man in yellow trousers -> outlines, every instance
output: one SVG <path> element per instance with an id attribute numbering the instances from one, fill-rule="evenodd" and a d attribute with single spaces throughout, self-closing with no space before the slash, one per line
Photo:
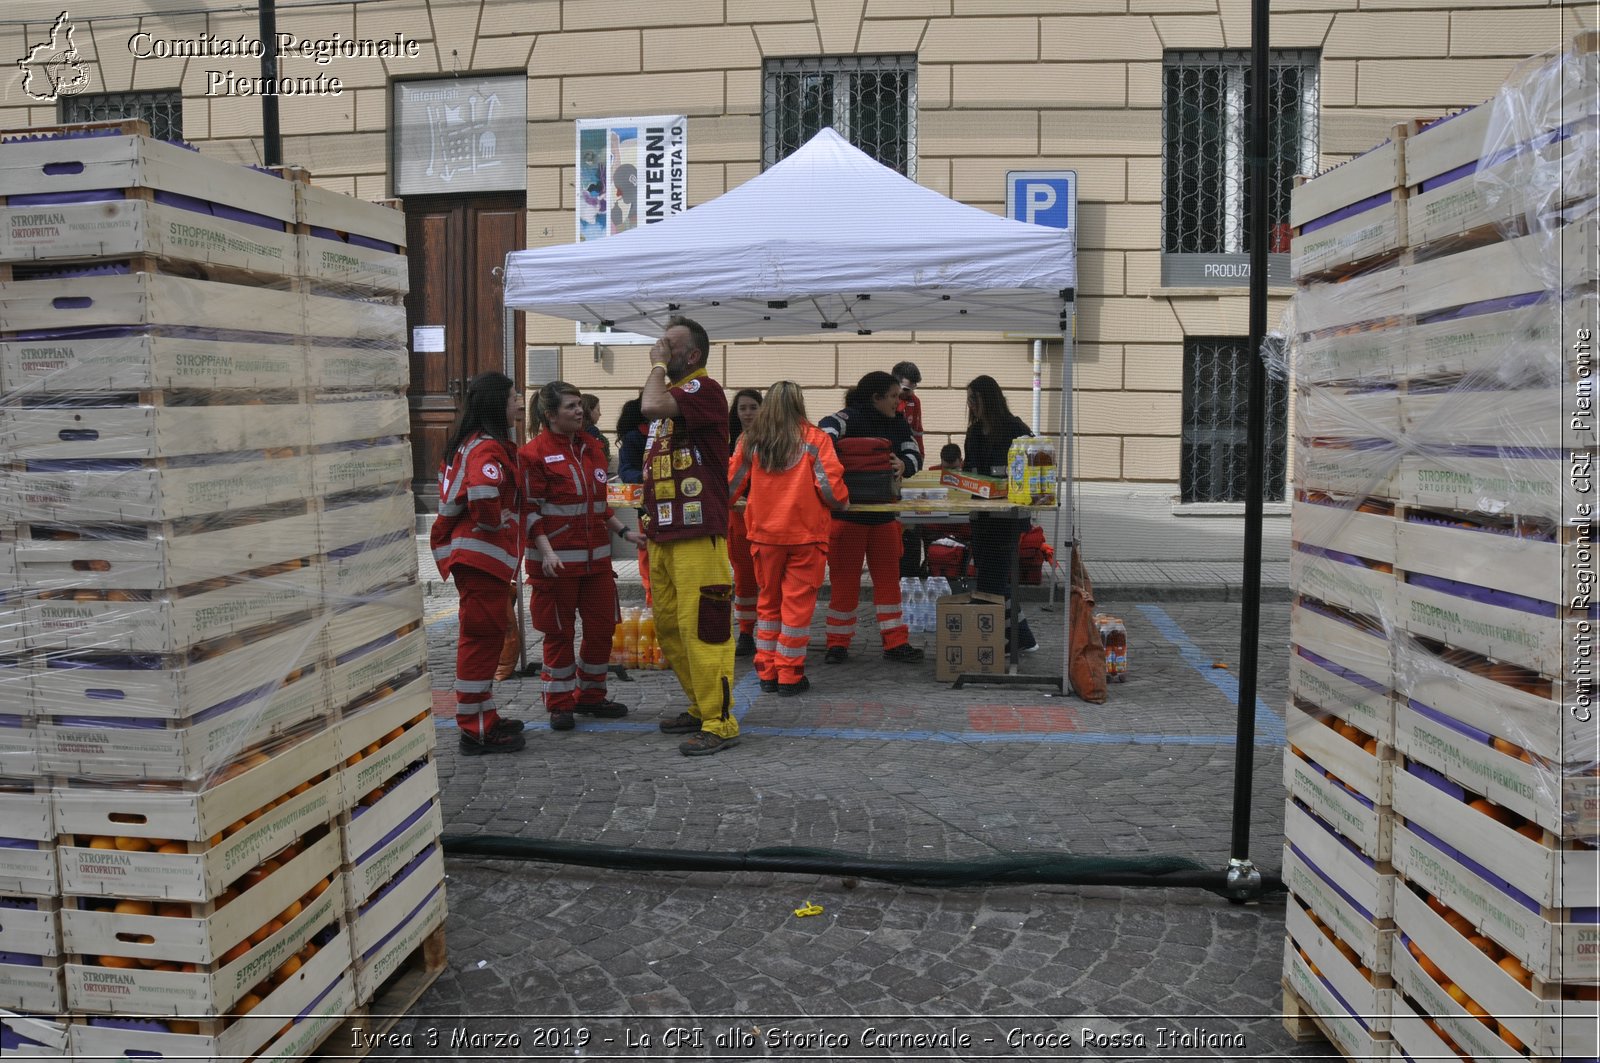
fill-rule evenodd
<path id="1" fill-rule="evenodd" d="M 735 645 L 732 635 L 733 578 L 727 550 L 729 442 L 729 408 L 723 388 L 705 372 L 710 343 L 704 328 L 688 318 L 672 317 L 665 333 L 650 350 L 651 368 L 641 396 L 641 412 L 652 420 L 644 463 L 644 504 L 641 527 L 649 539 L 649 564 L 657 634 L 660 645 L 689 702 L 689 710 L 659 724 L 663 733 L 688 735 L 678 747 L 685 756 L 712 755 L 739 742 L 739 727 L 731 709 Z"/>

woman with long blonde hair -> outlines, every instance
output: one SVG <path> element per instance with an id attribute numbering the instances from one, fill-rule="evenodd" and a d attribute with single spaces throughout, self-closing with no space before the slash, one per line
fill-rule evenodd
<path id="1" fill-rule="evenodd" d="M 805 673 L 805 657 L 817 596 L 825 577 L 831 513 L 849 506 L 843 471 L 830 438 L 808 419 L 800 385 L 782 380 L 770 388 L 749 426 L 741 435 L 730 462 L 730 499 L 746 498 L 745 523 L 758 580 L 755 666 L 764 691 L 792 697 L 810 688 Z"/>

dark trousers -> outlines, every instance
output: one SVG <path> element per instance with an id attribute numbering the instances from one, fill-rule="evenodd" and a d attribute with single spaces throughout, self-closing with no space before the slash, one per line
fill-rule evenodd
<path id="1" fill-rule="evenodd" d="M 903 547 L 899 571 L 902 578 L 919 578 L 928 574 L 924 561 L 924 545 L 921 527 L 907 524 L 903 531 Z"/>

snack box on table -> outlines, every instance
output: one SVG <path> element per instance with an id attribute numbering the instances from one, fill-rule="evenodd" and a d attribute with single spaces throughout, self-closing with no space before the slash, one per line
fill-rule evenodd
<path id="1" fill-rule="evenodd" d="M 941 485 L 958 489 L 982 499 L 999 499 L 1007 497 L 1009 488 L 1008 478 L 1001 476 L 986 476 L 946 469 L 941 475 L 939 481 Z"/>

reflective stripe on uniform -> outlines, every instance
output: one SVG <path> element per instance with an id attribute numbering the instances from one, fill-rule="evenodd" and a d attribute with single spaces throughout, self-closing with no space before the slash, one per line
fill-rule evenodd
<path id="1" fill-rule="evenodd" d="M 543 503 L 537 506 L 539 516 L 543 517 L 558 516 L 580 516 L 588 511 L 588 503 L 563 504 L 559 503 Z"/>
<path id="2" fill-rule="evenodd" d="M 609 542 L 592 550 L 575 549 L 571 550 L 556 550 L 555 554 L 558 560 L 564 562 L 584 562 L 611 557 L 611 549 Z"/>
<path id="3" fill-rule="evenodd" d="M 856 617 L 854 611 L 850 612 L 838 611 L 830 608 L 826 613 L 826 619 L 829 621 L 854 621 Z"/>
<path id="4" fill-rule="evenodd" d="M 806 646 L 790 646 L 779 643 L 775 650 L 776 656 L 792 661 L 798 660 L 803 661 L 806 656 Z"/>
<path id="5" fill-rule="evenodd" d="M 805 444 L 803 450 L 811 456 L 813 474 L 820 497 L 829 508 L 836 509 L 842 504 L 834 493 L 833 488 L 823 464 L 820 459 L 820 450 L 815 444 Z"/>
<path id="6" fill-rule="evenodd" d="M 459 537 L 451 541 L 448 548 L 444 550 L 443 557 L 448 557 L 454 550 L 464 550 L 482 554 L 499 561 L 514 570 L 519 562 L 515 556 L 495 545 L 484 541 L 467 537 Z M 435 551 L 437 558 L 440 552 Z"/>
<path id="7" fill-rule="evenodd" d="M 544 668 L 544 676 L 548 679 L 560 679 L 569 678 L 575 675 L 577 668 L 575 663 L 571 663 L 558 667 L 551 667 L 547 665 Z"/>
<path id="8" fill-rule="evenodd" d="M 465 507 L 458 503 L 441 503 L 438 508 L 438 516 L 447 517 L 457 516 L 464 512 Z"/>
<path id="9" fill-rule="evenodd" d="M 458 693 L 483 693 L 492 691 L 493 685 L 493 680 L 469 680 L 456 678 L 453 690 Z"/>
<path id="10" fill-rule="evenodd" d="M 907 626 L 903 619 L 896 619 L 892 621 L 886 621 L 880 618 L 878 625 L 880 632 L 891 630 L 897 628 L 903 628 Z"/>
<path id="11" fill-rule="evenodd" d="M 500 497 L 500 488 L 492 486 L 475 486 L 468 489 L 467 496 L 469 501 L 476 501 L 480 500 Z"/>
<path id="12" fill-rule="evenodd" d="M 546 694 L 571 692 L 576 690 L 578 686 L 577 679 L 572 679 L 557 681 L 553 681 L 546 679 L 543 684 L 543 689 Z"/>
<path id="13" fill-rule="evenodd" d="M 792 639 L 809 639 L 809 628 L 804 628 L 792 627 L 784 624 L 780 629 L 780 638 L 786 637 Z"/>

